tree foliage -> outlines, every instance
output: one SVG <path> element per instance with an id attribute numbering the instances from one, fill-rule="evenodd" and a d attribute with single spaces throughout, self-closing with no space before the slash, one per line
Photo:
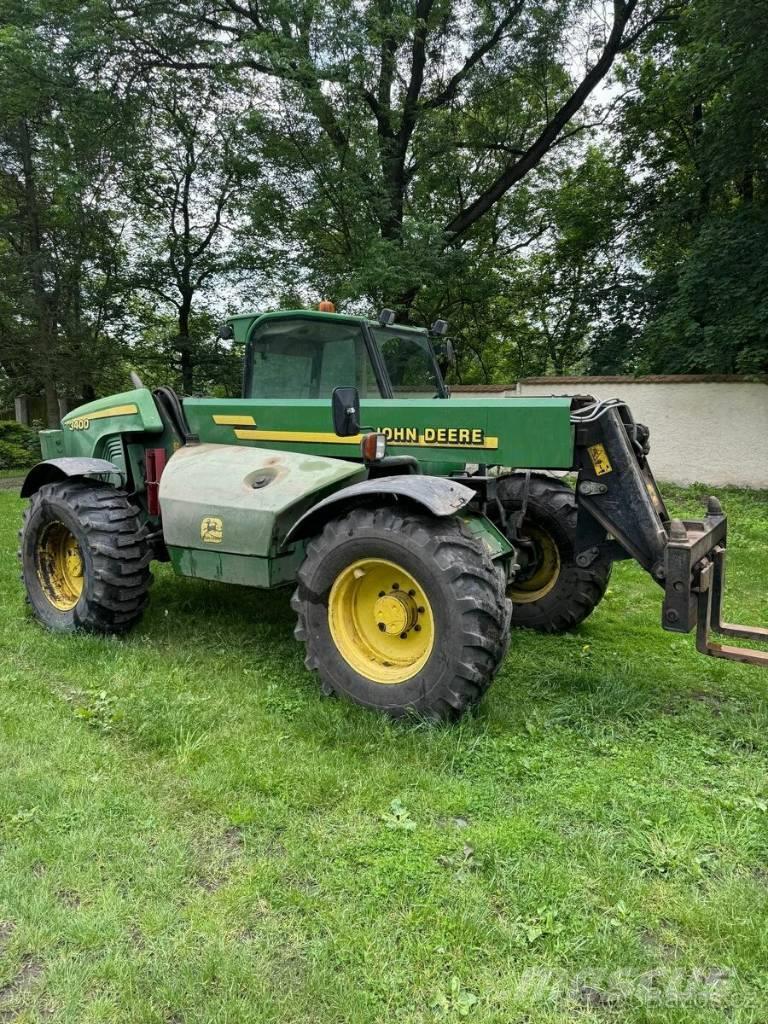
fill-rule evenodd
<path id="1" fill-rule="evenodd" d="M 409 314 L 422 289 L 445 277 L 446 266 L 461 269 L 475 245 L 474 230 L 490 225 L 496 236 L 524 236 L 526 226 L 509 219 L 517 204 L 504 201 L 553 152 L 586 128 L 581 109 L 619 56 L 680 5 L 673 0 L 617 0 L 594 7 L 569 0 L 532 5 L 520 0 L 509 3 L 374 0 L 363 5 L 298 3 L 287 8 L 280 2 L 244 5 L 228 0 L 185 4 L 183 33 L 171 33 L 153 17 L 153 5 L 141 2 L 115 5 L 115 17 L 134 30 L 128 42 L 133 59 L 186 74 L 212 74 L 224 57 L 229 73 L 257 74 L 268 84 L 273 105 L 274 157 L 292 192 L 295 229 L 310 243 L 314 276 L 343 298 L 385 301 Z"/>
<path id="2" fill-rule="evenodd" d="M 0 0 L 0 393 L 45 394 L 48 422 L 58 421 L 60 400 L 75 402 L 121 387 L 130 367 L 185 391 L 238 390 L 239 354 L 216 338 L 216 321 L 235 309 L 303 304 L 327 295 L 346 310 L 372 312 L 386 304 L 416 324 L 448 316 L 459 355 L 456 380 L 509 381 L 524 375 L 580 371 L 767 372 L 768 364 L 765 251 L 768 234 L 766 135 L 768 1 L 736 5 L 720 0 L 368 0 L 364 3 L 200 0 L 175 5 L 154 0 Z"/>
<path id="3" fill-rule="evenodd" d="M 79 66 L 79 44 L 86 31 L 74 5 L 4 0 L 0 25 L 3 58 L 0 62 L 0 280 L 0 330 L 2 334 L 0 365 L 19 390 L 43 391 L 49 424 L 59 421 L 58 399 L 70 395 L 88 399 L 104 381 L 100 374 L 119 313 L 115 306 L 121 285 L 118 275 L 123 238 L 116 183 L 124 153 L 120 109 L 97 75 L 84 75 Z"/>
<path id="4" fill-rule="evenodd" d="M 764 254 L 768 240 L 768 122 L 766 115 L 768 72 L 764 58 L 768 37 L 768 4 L 761 0 L 747 4 L 731 4 L 721 0 L 694 0 L 683 16 L 669 29 L 651 38 L 645 50 L 634 55 L 626 67 L 626 81 L 634 89 L 620 120 L 624 161 L 636 177 L 631 252 L 647 270 L 643 284 L 648 308 L 642 338 L 632 360 L 636 368 L 678 372 L 729 372 L 764 373 L 768 370 L 768 293 Z"/>
<path id="5" fill-rule="evenodd" d="M 176 75 L 154 74 L 151 78 L 151 101 L 143 104 L 140 122 L 142 142 L 134 150 L 126 189 L 136 215 L 131 248 L 130 277 L 135 288 L 160 306 L 155 318 L 144 303 L 147 327 L 154 321 L 162 327 L 155 341 L 173 382 L 188 394 L 226 372 L 227 352 L 200 331 L 211 331 L 211 314 L 225 312 L 210 293 L 212 286 L 231 283 L 243 265 L 242 254 L 232 238 L 243 191 L 250 190 L 253 214 L 262 198 L 258 168 L 253 166 L 248 147 L 255 117 L 251 109 L 241 109 L 236 98 L 216 83 L 189 82 Z M 193 311 L 203 295 L 208 309 L 195 324 Z"/>

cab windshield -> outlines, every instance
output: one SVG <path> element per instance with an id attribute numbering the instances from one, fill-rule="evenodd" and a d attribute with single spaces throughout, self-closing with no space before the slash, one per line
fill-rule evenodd
<path id="1" fill-rule="evenodd" d="M 325 321 L 293 316 L 266 320 L 255 329 L 250 340 L 246 376 L 246 397 L 274 399 L 306 399 L 329 398 L 336 386 L 355 386 L 362 398 L 379 396 L 379 386 L 370 360 L 360 324 L 355 322 Z"/>
<path id="2" fill-rule="evenodd" d="M 371 325 L 371 331 L 379 351 L 385 364 L 394 394 L 407 395 L 412 398 L 444 396 L 444 387 L 428 338 L 424 334 L 408 331 L 400 331 L 396 328 Z"/>

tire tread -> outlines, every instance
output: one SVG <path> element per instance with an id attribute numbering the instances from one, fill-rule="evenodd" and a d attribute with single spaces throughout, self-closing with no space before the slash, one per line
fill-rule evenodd
<path id="1" fill-rule="evenodd" d="M 506 597 L 503 572 L 495 566 L 486 549 L 461 520 L 455 517 L 436 518 L 409 512 L 404 514 L 392 506 L 382 506 L 375 509 L 356 509 L 327 523 L 321 533 L 308 544 L 305 559 L 298 573 L 298 584 L 291 600 L 291 606 L 298 616 L 294 637 L 306 645 L 305 666 L 320 673 L 324 693 L 336 692 L 333 682 L 323 673 L 324 653 L 314 637 L 306 616 L 311 602 L 317 600 L 309 585 L 316 568 L 344 539 L 369 532 L 373 535 L 396 533 L 400 541 L 404 538 L 439 568 L 453 593 L 456 625 L 462 636 L 462 653 L 449 679 L 409 706 L 387 707 L 388 713 L 395 717 L 414 712 L 435 720 L 454 720 L 479 702 L 500 667 L 508 647 L 511 604 Z"/>
<path id="2" fill-rule="evenodd" d="M 561 551 L 561 568 L 562 578 L 555 590 L 540 601 L 515 605 L 513 625 L 546 633 L 566 632 L 579 626 L 594 610 L 605 595 L 611 575 L 611 561 L 599 558 L 587 568 L 576 567 L 572 553 Z M 557 522 L 570 538 L 571 548 L 575 539 L 578 510 L 575 494 L 569 486 L 550 477 L 531 476 L 528 506 L 531 521 L 542 520 L 542 526 L 548 517 Z M 525 476 L 514 474 L 499 480 L 499 497 L 507 511 L 517 511 L 521 507 Z"/>
<path id="3" fill-rule="evenodd" d="M 91 578 L 86 585 L 86 595 L 75 608 L 73 627 L 87 632 L 107 634 L 122 634 L 131 629 L 140 618 L 147 603 L 152 576 L 149 569 L 152 553 L 146 540 L 147 532 L 139 517 L 139 509 L 131 502 L 127 493 L 117 488 L 80 479 L 46 484 L 32 496 L 25 512 L 21 535 L 23 548 L 27 530 L 36 510 L 41 506 L 52 501 L 65 505 L 81 526 L 82 536 L 77 540 L 85 547 L 92 566 Z M 41 614 L 34 601 L 30 599 L 33 611 L 47 625 L 51 625 Z"/>

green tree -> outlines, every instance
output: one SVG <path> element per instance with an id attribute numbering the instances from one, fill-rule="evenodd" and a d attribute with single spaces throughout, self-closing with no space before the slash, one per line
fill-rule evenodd
<path id="1" fill-rule="evenodd" d="M 142 142 L 134 153 L 128 176 L 133 219 L 132 262 L 134 284 L 160 304 L 153 325 L 163 324 L 171 335 L 159 345 L 171 375 L 188 395 L 209 378 L 218 356 L 226 360 L 228 352 L 200 330 L 204 321 L 208 331 L 212 326 L 210 315 L 195 325 L 196 307 L 223 314 L 228 302 L 217 300 L 212 292 L 232 287 L 244 266 L 243 249 L 235 242 L 240 196 L 247 184 L 252 196 L 259 194 L 258 169 L 248 145 L 252 136 L 244 129 L 240 97 L 215 82 L 188 82 L 178 75 L 154 75 L 142 95 Z M 262 218 L 262 238 L 268 220 Z M 172 326 L 167 314 L 172 309 L 174 318 Z"/>
<path id="2" fill-rule="evenodd" d="M 623 323 L 621 310 L 616 308 L 616 296 L 626 292 L 631 276 L 623 254 L 628 183 L 621 167 L 604 147 L 588 146 L 579 161 L 562 158 L 541 177 L 535 195 L 524 199 L 530 210 L 519 210 L 518 218 L 529 221 L 531 233 L 519 246 L 505 244 L 504 237 L 487 236 L 482 254 L 477 253 L 472 276 L 448 275 L 442 287 L 430 289 L 435 312 L 450 315 L 459 356 L 458 379 L 462 382 L 511 382 L 522 376 L 574 372 L 583 369 L 593 350 L 611 331 L 616 321 Z"/>
<path id="3" fill-rule="evenodd" d="M 135 0 L 115 6 L 114 28 L 131 59 L 164 66 L 186 74 L 254 74 L 267 84 L 275 141 L 272 153 L 290 197 L 294 233 L 305 242 L 310 283 L 341 298 L 386 302 L 423 320 L 422 292 L 451 273 L 467 274 L 486 223 L 496 232 L 520 231 L 506 216 L 515 206 L 513 195 L 550 154 L 583 129 L 582 108 L 620 54 L 629 50 L 660 20 L 681 8 L 683 0 L 614 0 L 607 7 L 566 0 L 530 5 L 520 0 L 510 3 L 373 0 L 358 7 L 335 3 L 242 4 L 233 0 L 190 2 L 171 19 L 155 19 L 153 5 Z"/>
<path id="4" fill-rule="evenodd" d="M 86 76 L 80 63 L 80 45 L 89 28 L 75 5 L 3 0 L 0 6 L 0 310 L 0 365 L 19 391 L 44 392 L 48 424 L 59 423 L 59 398 L 89 399 L 117 358 L 110 334 L 118 317 L 118 275 L 122 257 L 121 222 L 116 201 L 115 178 L 121 141 L 120 108 L 98 78 Z"/>
<path id="5" fill-rule="evenodd" d="M 763 255 L 768 245 L 768 124 L 765 97 L 768 92 L 768 71 L 764 57 L 768 39 L 768 3 L 762 0 L 736 5 L 722 0 L 694 0 L 679 22 L 648 38 L 648 45 L 628 63 L 627 82 L 635 91 L 620 124 L 626 164 L 636 169 L 630 252 L 643 264 L 647 278 L 643 287 L 648 308 L 648 324 L 633 358 L 638 369 L 672 372 L 731 372 L 764 373 L 768 370 L 768 273 Z"/>

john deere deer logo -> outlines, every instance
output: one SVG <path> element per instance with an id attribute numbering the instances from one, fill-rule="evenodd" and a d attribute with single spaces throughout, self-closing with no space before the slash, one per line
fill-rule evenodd
<path id="1" fill-rule="evenodd" d="M 221 518 L 211 516 L 207 516 L 202 519 L 200 530 L 201 538 L 203 542 L 216 544 L 221 543 L 223 536 L 223 522 Z"/>

